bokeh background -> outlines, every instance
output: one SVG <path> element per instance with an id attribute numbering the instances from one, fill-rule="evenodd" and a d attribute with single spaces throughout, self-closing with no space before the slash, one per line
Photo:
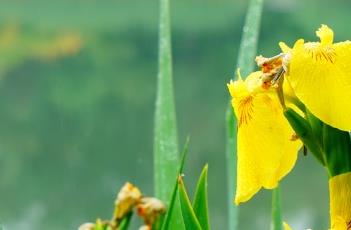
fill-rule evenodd
<path id="1" fill-rule="evenodd" d="M 153 120 L 156 88 L 158 35 L 158 0 L 81 0 L 39 1 L 1 0 L 0 13 L 0 223 L 7 230 L 76 229 L 82 222 L 93 221 L 98 217 L 109 218 L 112 212 L 115 194 L 125 181 L 135 182 L 146 194 L 153 195 L 152 154 L 153 132 Z M 174 0 L 172 4 L 172 37 L 174 68 L 174 82 L 180 146 L 184 143 L 185 137 L 191 135 L 190 155 L 186 164 L 185 179 L 190 191 L 194 190 L 195 182 L 204 164 L 209 163 L 209 197 L 212 229 L 227 229 L 225 135 L 224 116 L 228 100 L 226 83 L 233 76 L 247 4 L 247 0 Z M 316 41 L 314 31 L 323 23 L 328 24 L 336 32 L 336 40 L 351 39 L 350 20 L 351 2 L 347 0 L 266 0 L 264 8 L 258 53 L 270 56 L 279 53 L 278 42 L 285 41 L 291 45 L 298 37 Z M 328 229 L 328 208 L 327 175 L 310 154 L 305 157 L 301 155 L 295 168 L 282 183 L 283 219 L 289 222 L 294 229 Z M 268 229 L 270 224 L 270 192 L 262 191 L 249 202 L 241 206 L 239 229 Z"/>

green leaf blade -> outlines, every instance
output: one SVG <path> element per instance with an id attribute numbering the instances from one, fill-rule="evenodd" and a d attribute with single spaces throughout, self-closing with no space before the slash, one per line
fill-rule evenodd
<path id="1" fill-rule="evenodd" d="M 176 118 L 173 90 L 172 69 L 171 35 L 170 16 L 170 0 L 160 0 L 159 33 L 159 65 L 157 81 L 157 90 L 155 114 L 154 139 L 154 184 L 155 196 L 165 202 L 168 207 L 169 203 L 169 199 L 172 195 L 173 183 L 173 178 L 177 177 L 178 159 L 178 144 Z M 179 207 L 174 210 L 168 229 L 183 230 L 184 228 Z M 175 207 L 179 206 L 179 201 L 175 202 Z"/>
<path id="2" fill-rule="evenodd" d="M 180 225 L 182 226 L 174 226 L 175 224 L 176 223 L 172 222 L 172 226 L 170 228 L 171 222 L 171 218 L 174 216 L 173 213 L 181 213 L 180 206 L 181 205 L 176 205 L 178 188 L 178 178 L 176 178 L 171 198 L 169 202 L 169 206 L 166 214 L 163 221 L 161 230 L 175 229 L 184 228 L 183 224 Z M 186 158 L 188 153 L 189 144 L 190 138 L 189 140 L 189 136 L 186 140 L 181 156 L 181 161 L 178 170 L 178 175 L 182 174 Z M 178 208 L 180 210 L 174 210 Z"/>
<path id="3" fill-rule="evenodd" d="M 261 16 L 262 14 L 263 0 L 250 0 L 248 10 L 246 15 L 245 24 L 243 28 L 243 32 L 242 39 L 240 44 L 237 68 L 240 68 L 243 76 L 247 76 L 251 72 L 252 72 L 254 68 L 255 62 L 254 62 L 257 50 L 258 39 L 260 30 Z"/>
<path id="4" fill-rule="evenodd" d="M 210 228 L 209 220 L 208 209 L 207 182 L 208 166 L 207 163 L 203 169 L 198 181 L 194 197 L 193 205 L 193 209 L 198 220 L 203 230 L 209 230 Z"/>
<path id="5" fill-rule="evenodd" d="M 227 192 L 228 222 L 228 230 L 236 230 L 238 223 L 238 207 L 234 205 L 234 198 L 236 182 L 236 155 L 235 157 L 237 143 L 236 136 L 236 132 L 235 128 L 237 123 L 232 109 L 230 103 L 229 104 L 226 115 L 226 129 L 227 135 L 226 142 L 227 174 Z"/>
<path id="6" fill-rule="evenodd" d="M 202 228 L 197 218 L 193 209 L 189 198 L 187 194 L 186 189 L 181 176 L 179 176 L 178 183 L 178 193 L 183 219 L 185 225 L 185 229 L 188 230 L 202 230 Z"/>
<path id="7" fill-rule="evenodd" d="M 154 172 L 155 196 L 167 203 L 168 200 L 171 195 L 173 187 L 173 181 L 169 178 L 175 178 L 177 174 L 178 160 L 178 149 L 177 130 L 173 90 L 172 73 L 171 38 L 170 19 L 170 9 L 169 0 L 160 0 L 159 40 L 159 68 L 158 73 L 155 117 L 154 138 Z"/>

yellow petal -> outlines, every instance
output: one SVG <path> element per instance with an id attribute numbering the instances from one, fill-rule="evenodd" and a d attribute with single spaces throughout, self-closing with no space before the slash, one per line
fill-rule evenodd
<path id="1" fill-rule="evenodd" d="M 296 99 L 296 96 L 294 91 L 289 81 L 284 81 L 283 84 L 283 88 L 284 96 L 287 97 L 289 98 L 287 99 Z"/>
<path id="2" fill-rule="evenodd" d="M 230 83 L 227 84 L 228 89 L 231 96 L 231 97 L 236 98 L 242 97 L 242 95 L 246 95 L 248 92 L 247 87 L 246 89 L 244 81 L 240 80 L 234 81 L 231 80 Z"/>
<path id="3" fill-rule="evenodd" d="M 304 44 L 304 40 L 302 39 L 298 39 L 295 43 L 293 47 L 293 50 L 297 49 L 302 48 Z"/>
<path id="4" fill-rule="evenodd" d="M 332 230 L 345 230 L 351 228 L 351 172 L 347 173 L 341 174 L 334 177 L 329 180 L 330 202 L 330 206 L 331 224 Z"/>
<path id="5" fill-rule="evenodd" d="M 279 45 L 283 53 L 287 53 L 292 49 L 290 47 L 286 45 L 287 44 L 283 42 L 279 42 Z"/>
<path id="6" fill-rule="evenodd" d="M 334 127 L 344 130 L 351 130 L 351 64 L 351 42 L 349 41 L 334 44 L 330 44 L 333 38 L 333 32 L 327 27 L 322 27 L 317 33 L 323 43 L 311 42 L 303 44 L 303 39 L 296 42 L 292 51 L 290 60 L 289 71 L 286 76 L 292 87 L 296 95 L 314 115 L 324 122 Z"/>
<path id="7" fill-rule="evenodd" d="M 232 103 L 238 121 L 237 150 L 238 157 L 237 174 L 237 188 L 235 202 L 237 204 L 248 200 L 263 187 L 269 189 L 275 188 L 280 180 L 291 170 L 295 163 L 297 156 L 297 152 L 301 145 L 301 141 L 292 141 L 291 138 L 293 131 L 283 116 L 283 111 L 278 98 L 274 91 L 265 90 L 260 87 L 260 80 L 261 72 L 254 72 L 245 81 L 237 82 L 233 82 L 228 86 L 233 96 Z M 235 97 L 237 95 L 241 96 Z"/>
<path id="8" fill-rule="evenodd" d="M 283 222 L 283 226 L 284 230 L 292 230 L 290 226 L 285 222 Z"/>
<path id="9" fill-rule="evenodd" d="M 335 217 L 334 220 L 333 225 L 331 229 L 332 230 L 348 230 L 348 227 L 344 219 L 340 217 Z"/>

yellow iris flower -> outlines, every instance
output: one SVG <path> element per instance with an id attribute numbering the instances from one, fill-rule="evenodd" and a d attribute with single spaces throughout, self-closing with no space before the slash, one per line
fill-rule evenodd
<path id="1" fill-rule="evenodd" d="M 329 181 L 330 199 L 330 206 L 331 224 L 332 230 L 344 230 L 351 229 L 351 172 L 341 174 L 331 178 Z"/>
<path id="2" fill-rule="evenodd" d="M 298 40 L 291 49 L 283 43 L 279 43 L 284 54 L 288 64 L 285 77 L 288 80 L 296 95 L 314 115 L 324 122 L 336 128 L 346 131 L 351 130 L 351 50 L 351 41 L 333 43 L 334 32 L 327 26 L 323 24 L 315 34 L 320 38 L 320 42 L 309 42 L 305 43 L 302 39 Z"/>
<path id="3" fill-rule="evenodd" d="M 251 74 L 243 81 L 239 75 L 238 81 L 232 81 L 227 85 L 232 98 L 232 104 L 238 122 L 237 145 L 237 154 L 238 158 L 237 165 L 237 184 L 235 202 L 237 204 L 248 200 L 263 187 L 269 189 L 275 188 L 280 180 L 292 169 L 296 161 L 298 151 L 302 145 L 299 140 L 292 140 L 293 131 L 289 124 L 283 115 L 283 109 L 275 90 L 270 87 L 264 87 L 262 84 L 262 72 L 258 71 Z"/>

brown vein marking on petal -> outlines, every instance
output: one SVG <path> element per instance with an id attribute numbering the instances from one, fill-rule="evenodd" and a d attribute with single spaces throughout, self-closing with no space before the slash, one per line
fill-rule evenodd
<path id="1" fill-rule="evenodd" d="M 252 119 L 253 107 L 253 96 L 250 95 L 246 97 L 239 101 L 238 109 L 239 113 L 239 128 L 242 124 L 246 124 Z"/>
<path id="2" fill-rule="evenodd" d="M 311 44 L 306 44 L 305 48 L 306 48 L 307 51 L 311 56 L 314 60 L 319 61 L 324 61 L 322 60 L 329 62 L 333 64 L 335 62 L 336 56 L 337 56 L 333 47 L 332 46 L 328 46 L 322 47 L 318 44 L 315 43 Z"/>
<path id="3" fill-rule="evenodd" d="M 351 221 L 350 219 L 347 223 L 347 230 L 351 230 Z"/>

